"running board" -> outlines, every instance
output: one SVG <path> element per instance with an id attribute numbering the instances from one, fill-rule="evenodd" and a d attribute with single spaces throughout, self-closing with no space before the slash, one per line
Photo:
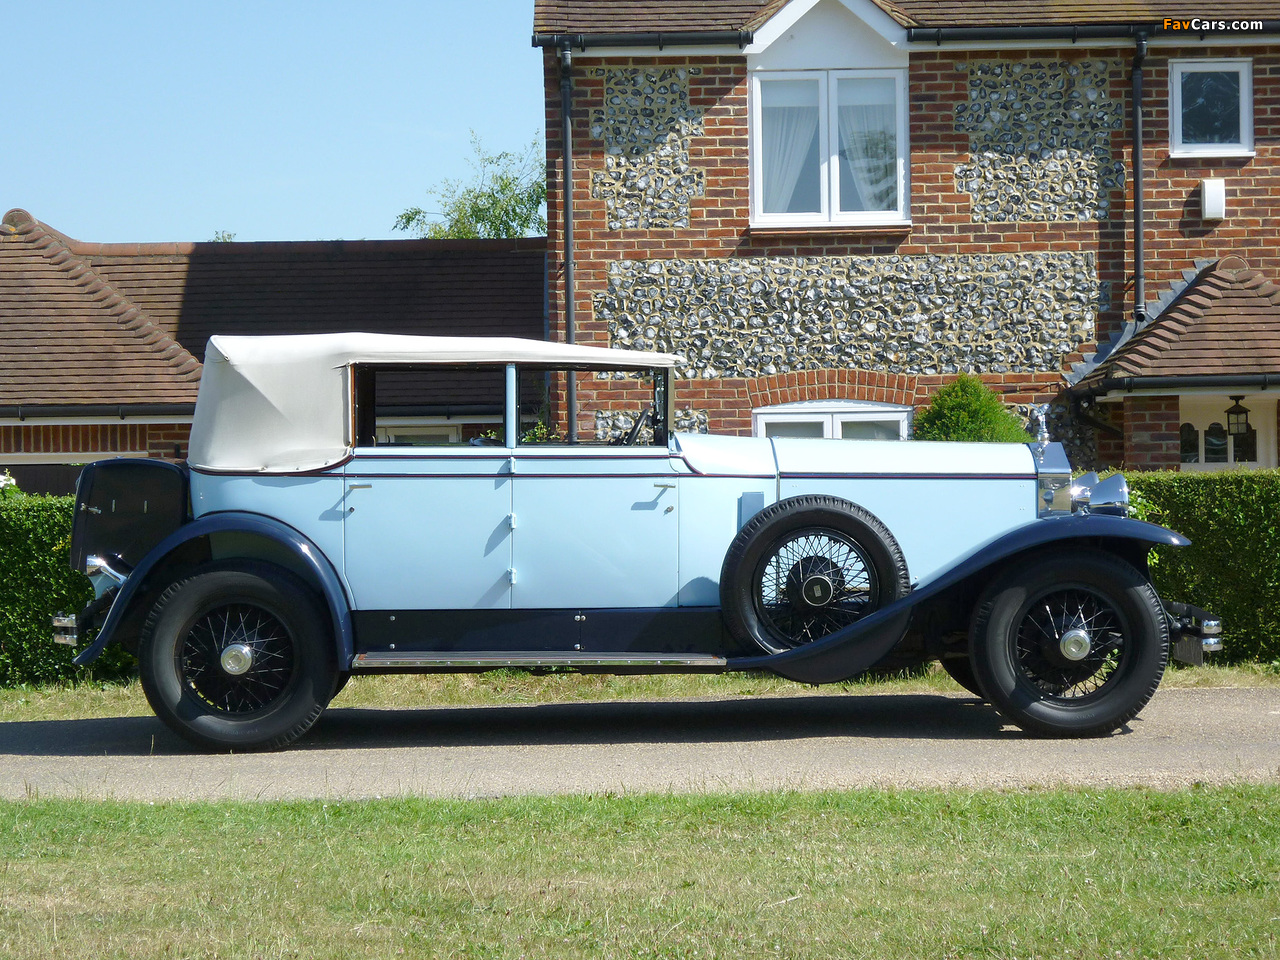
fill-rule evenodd
<path id="1" fill-rule="evenodd" d="M 727 663 L 725 658 L 708 654 L 624 653 L 592 655 L 579 653 L 561 654 L 538 651 L 486 652 L 414 652 L 378 651 L 355 655 L 351 665 L 351 671 L 390 669 L 417 669 L 478 668 L 483 669 L 556 667 L 569 669 L 582 668 L 650 668 L 681 667 L 724 668 Z"/>

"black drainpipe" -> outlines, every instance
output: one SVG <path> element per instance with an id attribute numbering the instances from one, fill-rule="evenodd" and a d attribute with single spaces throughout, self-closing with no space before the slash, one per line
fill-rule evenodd
<path id="1" fill-rule="evenodd" d="M 1144 237 L 1145 231 L 1144 206 L 1144 137 L 1142 108 L 1143 90 L 1143 66 L 1147 51 L 1147 34 L 1141 31 L 1135 35 L 1135 49 L 1132 67 L 1133 186 L 1134 272 L 1134 303 L 1133 318 L 1136 325 L 1142 325 L 1146 320 Z"/>
<path id="2" fill-rule="evenodd" d="M 562 137 L 563 170 L 562 177 L 562 197 L 564 252 L 564 309 L 566 342 L 573 345 L 576 341 L 574 263 L 572 122 L 571 116 L 573 95 L 572 68 L 572 55 L 569 43 L 560 45 Z M 575 444 L 578 439 L 576 374 L 570 370 L 567 380 L 568 441 Z"/>

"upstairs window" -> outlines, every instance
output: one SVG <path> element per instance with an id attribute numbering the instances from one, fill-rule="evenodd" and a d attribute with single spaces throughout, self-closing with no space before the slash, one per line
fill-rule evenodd
<path id="1" fill-rule="evenodd" d="M 905 70 L 868 70 L 759 72 L 752 77 L 752 223 L 761 226 L 809 226 L 901 223 L 907 221 L 907 156 Z"/>
<path id="2" fill-rule="evenodd" d="M 1254 153 L 1251 63 L 1248 59 L 1217 60 L 1170 60 L 1170 83 L 1171 155 L 1176 157 L 1213 156 L 1248 156 Z"/>

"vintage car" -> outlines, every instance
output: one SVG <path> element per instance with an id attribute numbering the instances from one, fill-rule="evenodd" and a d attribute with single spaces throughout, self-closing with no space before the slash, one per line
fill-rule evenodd
<path id="1" fill-rule="evenodd" d="M 674 432 L 676 355 L 498 338 L 436 338 L 356 334 L 212 338 L 208 346 L 186 465 L 120 458 L 88 465 L 79 479 L 70 562 L 94 581 L 98 596 L 78 617 L 55 621 L 56 639 L 74 644 L 106 613 L 96 638 L 75 660 L 89 663 L 111 642 L 137 652 L 143 688 L 158 717 L 188 741 L 212 749 L 278 748 L 305 734 L 350 675 L 379 672 L 482 671 L 501 668 L 629 673 L 767 671 L 813 685 L 938 659 L 954 678 L 1027 731 L 1045 735 L 1100 736 L 1126 725 L 1152 697 L 1170 655 L 1195 663 L 1218 644 L 1219 622 L 1199 608 L 1160 601 L 1147 576 L 1149 550 L 1188 542 L 1172 531 L 1130 518 L 1123 477 L 1073 479 L 1062 448 L 1044 438 L 1024 445 L 733 437 Z M 574 421 L 589 426 L 571 444 L 556 437 L 569 388 L 597 407 Z"/>

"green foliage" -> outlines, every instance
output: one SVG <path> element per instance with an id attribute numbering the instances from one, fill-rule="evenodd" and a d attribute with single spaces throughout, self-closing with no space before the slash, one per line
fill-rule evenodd
<path id="1" fill-rule="evenodd" d="M 1251 661 L 1266 663 L 1280 660 L 1280 471 L 1230 471 L 1210 473 L 1159 472 L 1126 474 L 1132 497 L 1141 505 L 1137 515 L 1186 535 L 1192 542 L 1190 547 L 1158 549 L 1152 571 L 1157 588 L 1164 599 L 1194 603 L 1222 617 L 1225 650 L 1216 657 L 1232 662 Z"/>
<path id="2" fill-rule="evenodd" d="M 234 241 L 237 234 L 223 230 L 218 230 L 214 235 L 209 242 L 225 243 Z"/>
<path id="3" fill-rule="evenodd" d="M 471 139 L 474 156 L 469 162 L 475 172 L 475 179 L 467 185 L 458 180 L 446 180 L 428 192 L 442 202 L 440 211 L 428 211 L 418 207 L 408 208 L 396 218 L 394 229 L 411 233 L 420 238 L 445 239 L 511 238 L 545 234 L 547 227 L 544 205 L 546 200 L 546 171 L 540 142 L 536 138 L 523 153 L 508 152 L 488 153 L 473 131 Z"/>
<path id="4" fill-rule="evenodd" d="M 941 388 L 933 397 L 927 407 L 915 416 L 912 436 L 917 440 L 1026 443 L 1031 439 L 1017 415 L 1007 408 L 997 395 L 976 376 L 961 374 L 957 379 Z"/>
<path id="5" fill-rule="evenodd" d="M 58 612 L 77 613 L 94 595 L 87 577 L 71 570 L 68 564 L 73 498 L 5 494 L 0 497 L 0 687 L 63 682 L 91 677 L 116 679 L 127 674 L 131 658 L 115 647 L 90 668 L 77 668 L 71 662 L 76 650 L 52 642 L 51 617 Z"/>

